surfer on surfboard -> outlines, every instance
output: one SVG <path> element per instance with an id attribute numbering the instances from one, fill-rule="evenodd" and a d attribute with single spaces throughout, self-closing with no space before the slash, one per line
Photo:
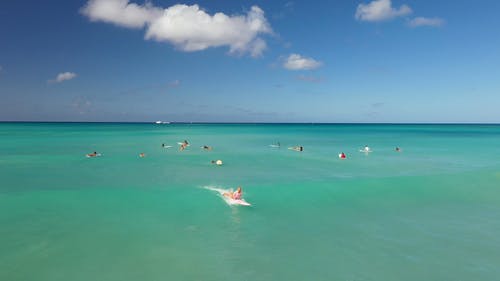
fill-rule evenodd
<path id="1" fill-rule="evenodd" d="M 236 191 L 232 192 L 232 191 L 224 193 L 223 195 L 230 198 L 234 200 L 241 200 L 242 198 L 242 190 L 241 186 L 238 186 Z"/>
<path id="2" fill-rule="evenodd" d="M 86 157 L 99 157 L 101 154 L 94 151 L 93 153 L 86 154 Z"/>
<path id="3" fill-rule="evenodd" d="M 188 145 L 189 147 L 189 144 L 187 140 L 183 140 L 185 141 L 181 143 L 179 149 L 181 151 L 183 151 Z"/>

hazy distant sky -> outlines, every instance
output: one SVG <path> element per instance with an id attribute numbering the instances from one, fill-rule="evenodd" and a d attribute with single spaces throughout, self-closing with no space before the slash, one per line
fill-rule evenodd
<path id="1" fill-rule="evenodd" d="M 323 1 L 187 1 L 67 0 L 1 1 L 0 6 L 0 121 L 137 121 L 272 122 L 500 122 L 500 2 L 496 0 L 433 1 L 429 0 Z"/>

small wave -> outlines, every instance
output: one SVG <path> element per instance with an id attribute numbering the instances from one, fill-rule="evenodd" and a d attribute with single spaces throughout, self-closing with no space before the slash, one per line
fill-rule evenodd
<path id="1" fill-rule="evenodd" d="M 222 197 L 224 193 L 230 192 L 233 190 L 231 189 L 226 189 L 216 186 L 202 186 L 202 188 L 209 190 L 218 192 Z"/>

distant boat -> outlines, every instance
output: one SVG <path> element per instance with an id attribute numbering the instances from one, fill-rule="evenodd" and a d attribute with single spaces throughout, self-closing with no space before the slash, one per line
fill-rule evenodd
<path id="1" fill-rule="evenodd" d="M 159 124 L 170 124 L 170 122 L 162 121 L 157 121 L 154 123 Z"/>

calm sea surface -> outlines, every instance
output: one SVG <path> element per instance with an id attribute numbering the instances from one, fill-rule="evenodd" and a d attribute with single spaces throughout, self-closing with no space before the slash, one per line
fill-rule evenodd
<path id="1" fill-rule="evenodd" d="M 168 124 L 0 123 L 0 280 L 10 281 L 168 280 L 242 281 L 273 280 L 419 280 L 500 280 L 500 125 L 335 125 Z M 239 185 L 243 187 L 244 197 L 252 206 L 229 206 L 212 188 L 233 189 Z M 187 139 L 191 146 L 180 152 L 177 143 Z M 305 150 L 299 153 L 286 148 L 301 144 Z M 359 152 L 366 144 L 372 149 L 370 154 Z M 219 159 L 225 163 L 221 166 L 212 165 L 209 161 Z M 86 154 L 95 151 L 102 157 L 86 158 Z M 202 145 L 213 146 L 213 151 L 203 151 Z M 348 159 L 342 160 L 336 155 L 345 152 Z M 269 146 L 280 142 L 281 148 Z"/>

